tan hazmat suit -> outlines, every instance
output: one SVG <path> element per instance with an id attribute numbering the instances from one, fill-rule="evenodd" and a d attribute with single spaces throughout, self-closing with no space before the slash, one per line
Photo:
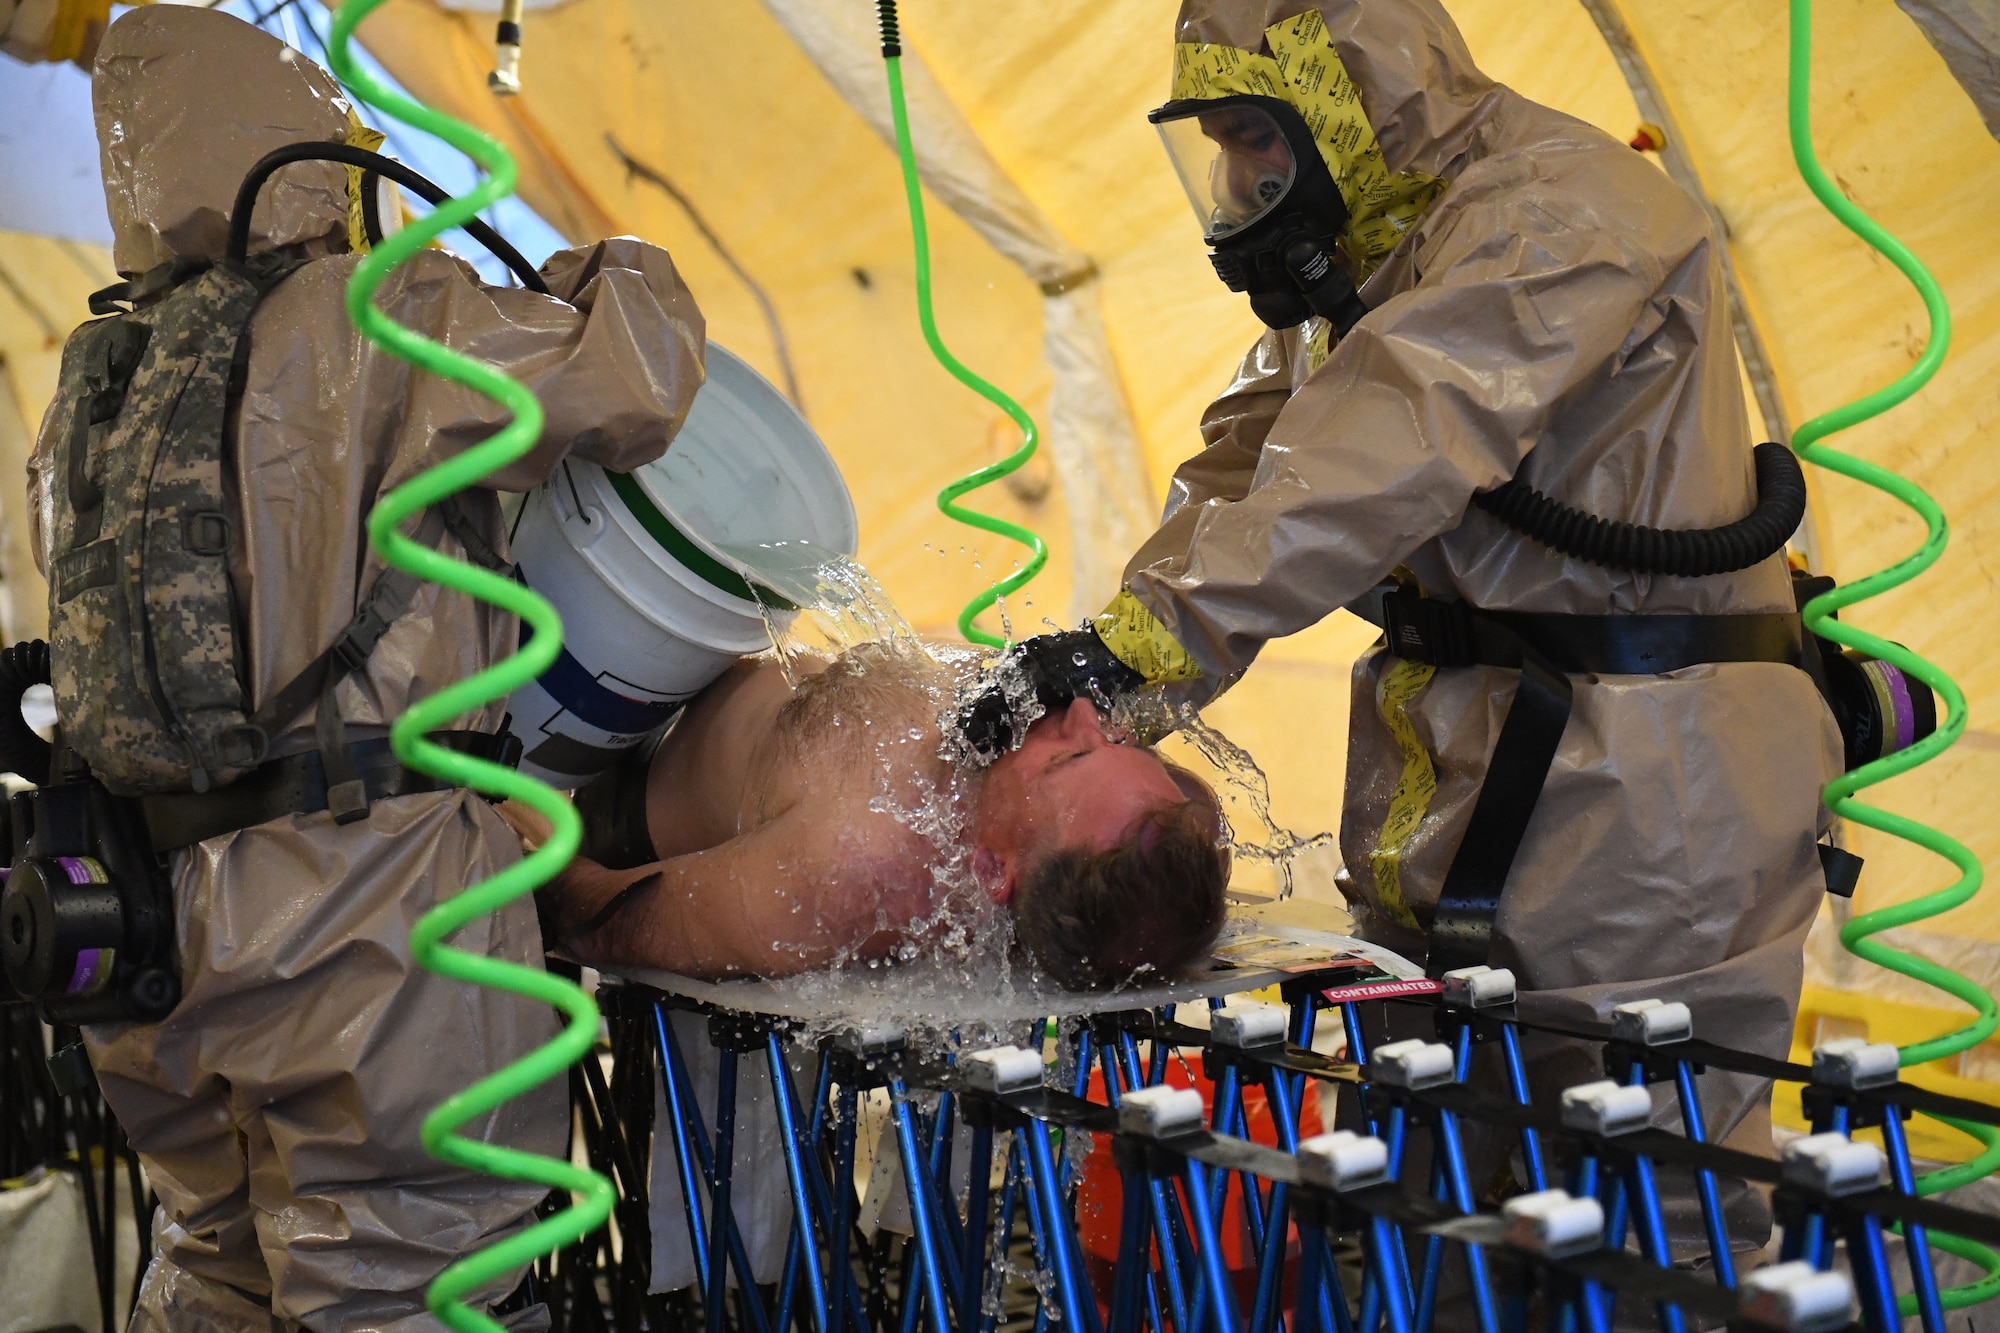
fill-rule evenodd
<path id="1" fill-rule="evenodd" d="M 1793 601 L 1781 556 L 1736 574 L 1697 579 L 1631 575 L 1566 558 L 1467 504 L 1512 477 L 1592 515 L 1663 528 L 1705 528 L 1741 519 L 1755 504 L 1750 445 L 1714 236 L 1705 213 L 1651 162 L 1597 130 L 1487 80 L 1435 0 L 1185 0 L 1178 27 L 1178 67 L 1198 65 L 1202 43 L 1284 54 L 1280 23 L 1316 16 L 1358 94 L 1389 171 L 1445 183 L 1359 287 L 1370 313 L 1330 348 L 1322 320 L 1262 336 L 1200 424 L 1206 447 L 1177 470 L 1163 524 L 1127 565 L 1127 588 L 1200 671 L 1174 690 L 1201 701 L 1249 667 L 1265 642 L 1306 628 L 1401 568 L 1429 592 L 1487 609 L 1600 614 L 1789 612 Z M 1574 677 L 1574 710 L 1501 900 L 1491 963 L 1515 970 L 1527 1020 L 1608 1022 L 1613 1004 L 1653 996 L 1690 1004 L 1698 1036 L 1772 1056 L 1786 1054 L 1801 982 L 1803 941 L 1822 894 L 1819 787 L 1839 770 L 1838 735 L 1807 674 L 1784 664 L 1739 661 L 1654 676 Z M 1342 848 L 1347 891 L 1368 935 L 1419 958 L 1441 881 L 1464 831 L 1520 673 L 1491 667 L 1433 670 L 1375 648 L 1354 667 Z M 1767 1086 L 1713 1075 L 1703 1080 L 1709 1134 L 1769 1154 Z M 1600 1076 L 1579 1046 L 1551 1046 L 1536 1064 L 1537 1096 Z M 1700 1236 L 1693 1212 L 1676 1208 L 1676 1239 Z"/>
<path id="2" fill-rule="evenodd" d="M 554 1015 L 537 1003 L 432 976 L 410 960 L 408 930 L 431 905 L 518 859 L 519 842 L 484 799 L 463 790 L 378 799 L 365 821 L 337 827 L 327 812 L 278 819 L 174 853 L 172 867 L 184 1000 L 162 1024 L 96 1026 L 85 1034 L 105 1094 L 140 1154 L 161 1201 L 137 1329 L 434 1330 L 423 1289 L 449 1263 L 519 1225 L 544 1192 L 444 1166 L 419 1146 L 420 1120 L 446 1097 L 554 1036 Z M 284 169 L 263 191 L 250 248 L 318 255 L 268 295 L 255 316 L 232 467 L 240 502 L 232 583 L 244 617 L 254 707 L 299 673 L 342 630 L 381 568 L 363 533 L 368 511 L 388 488 L 491 434 L 505 419 L 500 405 L 364 343 L 343 313 L 343 289 L 359 261 L 349 250 L 348 172 L 340 165 L 304 163 Z M 392 318 L 505 370 L 535 390 L 548 415 L 540 445 L 492 484 L 528 489 L 568 453 L 627 470 L 664 453 L 702 380 L 704 321 L 666 253 L 628 237 L 558 253 L 542 269 L 553 296 L 483 285 L 463 261 L 433 249 L 393 272 L 377 300 Z M 233 197 L 246 170 L 270 149 L 301 140 L 343 141 L 354 121 L 334 81 L 317 67 L 245 22 L 203 9 L 166 5 L 130 11 L 106 34 L 95 68 L 95 107 L 118 269 L 136 275 L 176 256 L 220 256 Z M 519 634 L 514 618 L 427 583 L 337 697 L 352 740 L 380 737 L 406 705 L 505 656 Z M 519 1099 L 464 1132 L 547 1154 L 567 1148 L 566 1091 L 556 1082 Z M 525 900 L 460 932 L 455 946 L 539 967 L 543 951 L 532 905 Z M 315 748 L 311 707 L 272 734 L 274 757 Z M 487 540 L 505 546 L 498 496 L 479 489 L 465 505 Z M 53 439 L 41 439 L 29 481 L 38 508 Z M 497 732 L 499 702 L 457 725 Z M 518 1274 L 472 1297 L 475 1306 L 506 1296 Z"/>

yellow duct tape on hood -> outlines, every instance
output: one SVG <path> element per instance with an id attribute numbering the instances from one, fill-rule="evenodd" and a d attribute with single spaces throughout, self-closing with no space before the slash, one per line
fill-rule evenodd
<path id="1" fill-rule="evenodd" d="M 1361 281 L 1396 248 L 1403 235 L 1444 188 L 1445 181 L 1423 173 L 1389 171 L 1374 129 L 1366 117 L 1358 87 L 1348 73 L 1318 12 L 1310 11 L 1265 29 L 1267 55 L 1221 44 L 1180 43 L 1175 46 L 1172 98 L 1207 100 L 1236 95 L 1277 97 L 1297 109 L 1311 132 L 1351 214 L 1341 242 Z"/>

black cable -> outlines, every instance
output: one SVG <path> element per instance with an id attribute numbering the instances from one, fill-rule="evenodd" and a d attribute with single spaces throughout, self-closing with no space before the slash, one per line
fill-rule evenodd
<path id="1" fill-rule="evenodd" d="M 143 1183 L 137 1151 L 131 1145 L 128 1137 L 126 1141 L 125 1164 L 137 1237 L 136 1268 L 127 1311 L 127 1325 L 138 1300 L 151 1257 L 151 1221 L 158 1200 Z"/>
<path id="2" fill-rule="evenodd" d="M 900 57 L 902 53 L 896 0 L 878 0 L 877 7 L 881 41 L 881 53 L 884 59 Z"/>
<path id="3" fill-rule="evenodd" d="M 1572 558 L 1616 569 L 1640 573 L 1698 577 L 1732 572 L 1754 566 L 1782 549 L 1804 518 L 1807 491 L 1799 464 L 1789 447 L 1765 442 L 1753 451 L 1758 497 L 1753 513 L 1729 525 L 1706 529 L 1660 529 L 1600 519 L 1555 500 L 1515 480 L 1473 497 L 1473 503 L 1519 532 Z"/>
<path id="4" fill-rule="evenodd" d="M 261 29 L 265 23 L 276 17 L 285 10 L 298 4 L 298 0 L 280 0 L 264 11 L 254 13 L 249 22 Z"/>
<path id="5" fill-rule="evenodd" d="M 100 1216 L 97 1193 L 91 1170 L 93 1127 L 86 1091 L 79 1089 L 68 1095 L 73 1101 L 72 1122 L 75 1163 L 83 1205 L 94 1280 L 103 1329 L 114 1329 L 114 1306 L 109 1280 L 111 1259 L 107 1256 L 113 1247 L 111 1229 L 114 1221 Z M 66 1044 L 59 1028 L 56 1044 L 61 1050 Z M 72 1041 L 77 1039 L 74 1029 L 68 1029 Z"/>
<path id="6" fill-rule="evenodd" d="M 241 264 L 247 256 L 250 227 L 259 192 L 268 178 L 281 167 L 300 161 L 330 161 L 361 168 L 370 173 L 386 177 L 437 206 L 451 201 L 451 197 L 437 185 L 397 160 L 354 146 L 317 141 L 285 145 L 265 155 L 245 175 L 232 208 L 226 254 L 231 261 Z M 469 218 L 462 228 L 504 262 L 528 288 L 546 296 L 550 291 L 538 271 L 508 242 L 483 221 Z"/>
<path id="7" fill-rule="evenodd" d="M 330 70 L 332 63 L 326 38 L 320 33 L 310 11 L 301 5 L 297 14 L 318 53 L 321 67 Z M 364 196 L 364 225 L 373 244 L 380 240 L 381 229 L 374 189 L 368 188 Z M 414 159 L 419 155 L 411 153 L 392 124 L 383 126 L 384 146 Z M 491 209 L 481 217 L 498 232 L 497 213 Z M 376 219 L 371 223 L 367 220 L 372 216 Z"/>
<path id="8" fill-rule="evenodd" d="M 115 1329 L 115 1284 L 117 1268 L 116 1238 L 117 1234 L 116 1204 L 118 1177 L 118 1156 L 117 1151 L 118 1127 L 109 1107 L 94 1082 L 89 1092 L 98 1121 L 98 1145 L 101 1156 L 97 1164 L 102 1170 L 101 1186 L 102 1190 L 101 1207 L 105 1233 L 105 1247 L 99 1279 L 106 1329 Z"/>
<path id="9" fill-rule="evenodd" d="M 36 734 L 23 717 L 19 703 L 30 686 L 51 684 L 49 644 L 42 640 L 32 640 L 0 650 L 0 771 L 11 771 L 39 786 L 47 784 L 50 778 L 53 747 Z"/>

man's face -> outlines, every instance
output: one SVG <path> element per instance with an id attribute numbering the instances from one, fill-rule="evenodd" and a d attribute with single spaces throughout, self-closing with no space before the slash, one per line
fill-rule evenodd
<path id="1" fill-rule="evenodd" d="M 1276 122 L 1259 107 L 1234 106 L 1198 117 L 1202 133 L 1220 149 L 1211 171 L 1210 183 L 1218 209 L 1227 221 L 1238 223 L 1255 217 L 1281 195 L 1292 179 L 1294 161 L 1290 146 Z"/>
<path id="2" fill-rule="evenodd" d="M 1006 881 L 1006 891 L 995 891 L 1002 902 L 1010 894 L 1014 869 L 1025 859 L 1060 851 L 1102 852 L 1115 846 L 1135 821 L 1152 811 L 1188 799 L 1155 753 L 1106 728 L 1090 701 L 1079 700 L 1034 722 L 1020 747 L 996 760 L 987 770 L 982 789 L 977 839 L 991 875 Z"/>

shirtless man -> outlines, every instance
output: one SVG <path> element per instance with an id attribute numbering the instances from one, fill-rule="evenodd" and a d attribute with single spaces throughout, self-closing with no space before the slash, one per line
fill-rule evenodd
<path id="1" fill-rule="evenodd" d="M 951 703 L 951 674 L 923 652 L 870 645 L 827 659 L 795 660 L 796 690 L 775 658 L 745 659 L 688 704 L 639 776 L 610 774 L 577 797 L 586 822 L 585 853 L 540 895 L 549 944 L 590 965 L 653 967 L 701 978 L 789 975 L 857 959 L 882 959 L 923 940 L 990 938 L 965 923 L 1003 907 L 1013 918 L 1016 937 L 1046 973 L 1073 989 L 1116 984 L 1147 972 L 1171 976 L 1203 958 L 1223 920 L 1227 865 L 1216 798 L 1195 778 L 1107 727 L 1091 704 L 1080 700 L 1033 723 L 1019 746 L 981 769 L 942 758 L 938 720 Z"/>

